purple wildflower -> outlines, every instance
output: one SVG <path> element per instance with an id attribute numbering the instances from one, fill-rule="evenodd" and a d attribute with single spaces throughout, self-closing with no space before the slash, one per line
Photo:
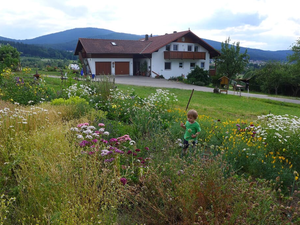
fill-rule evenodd
<path id="1" fill-rule="evenodd" d="M 114 158 L 109 158 L 111 159 L 105 159 L 104 162 L 110 162 L 114 161 Z"/>
<path id="2" fill-rule="evenodd" d="M 118 149 L 115 149 L 116 154 L 117 153 L 124 154 L 124 152 Z"/>
<path id="3" fill-rule="evenodd" d="M 89 143 L 91 142 L 84 140 L 79 144 L 81 146 L 79 147 L 84 147 L 89 144 L 91 144 Z"/>
<path id="4" fill-rule="evenodd" d="M 127 179 L 122 177 L 123 178 L 120 178 L 121 183 L 124 185 L 127 183 Z"/>
<path id="5" fill-rule="evenodd" d="M 112 142 L 117 142 L 119 140 L 116 138 L 112 138 L 108 141 L 111 143 Z"/>
<path id="6" fill-rule="evenodd" d="M 140 152 L 140 149 L 137 149 L 134 151 L 139 152 Z"/>

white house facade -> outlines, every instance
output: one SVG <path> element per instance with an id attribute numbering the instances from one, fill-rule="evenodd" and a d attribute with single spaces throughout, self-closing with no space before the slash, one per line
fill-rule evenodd
<path id="1" fill-rule="evenodd" d="M 175 33 L 152 37 L 145 36 L 145 39 L 139 40 L 116 40 L 94 39 L 79 39 L 74 55 L 78 55 L 83 65 L 84 73 L 98 75 L 102 74 L 121 75 L 142 75 L 154 77 L 161 75 L 167 79 L 172 77 L 185 76 L 189 73 L 197 66 L 205 70 L 209 70 L 210 59 L 220 55 L 220 53 L 190 31 L 176 32 Z"/>

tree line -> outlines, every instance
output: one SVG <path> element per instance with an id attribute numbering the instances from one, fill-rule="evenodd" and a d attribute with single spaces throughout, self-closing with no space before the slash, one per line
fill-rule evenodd
<path id="1" fill-rule="evenodd" d="M 58 59 L 62 59 L 77 60 L 78 58 L 79 57 L 75 56 L 73 52 L 71 52 L 49 48 L 37 45 L 31 45 L 18 42 L 4 41 L 0 41 L 0 45 L 6 45 L 8 44 L 13 47 L 17 49 L 18 52 L 20 52 L 20 56 L 29 57 L 38 57 L 43 58 Z"/>
<path id="2" fill-rule="evenodd" d="M 217 84 L 220 77 L 225 76 L 229 78 L 232 82 L 232 84 L 240 80 L 248 82 L 250 91 L 251 90 L 262 92 L 270 94 L 276 94 L 292 96 L 300 96 L 300 38 L 292 47 L 293 54 L 292 54 L 287 57 L 287 62 L 273 61 L 269 61 L 262 65 L 256 66 L 249 64 L 249 56 L 246 49 L 244 53 L 240 53 L 240 49 L 239 42 L 230 45 L 230 37 L 224 42 L 222 42 L 220 56 L 215 59 L 215 63 L 217 71 L 217 75 L 214 79 L 215 84 Z"/>

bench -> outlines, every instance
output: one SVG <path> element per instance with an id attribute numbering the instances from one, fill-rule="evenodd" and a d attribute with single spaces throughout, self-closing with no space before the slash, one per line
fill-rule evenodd
<path id="1" fill-rule="evenodd" d="M 220 93 L 225 92 L 226 92 L 227 95 L 228 93 L 228 89 L 220 89 L 219 91 Z"/>
<path id="2" fill-rule="evenodd" d="M 228 85 L 225 85 L 223 89 L 219 89 L 219 91 L 220 93 L 225 92 L 227 95 L 228 93 Z"/>

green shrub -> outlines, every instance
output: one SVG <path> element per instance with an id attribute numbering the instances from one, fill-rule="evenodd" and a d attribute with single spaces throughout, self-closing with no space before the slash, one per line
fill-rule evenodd
<path id="1" fill-rule="evenodd" d="M 60 99 L 55 99 L 50 103 L 53 105 L 67 106 L 69 107 L 65 107 L 64 113 L 65 113 L 63 118 L 64 120 L 68 120 L 72 119 L 79 118 L 85 115 L 90 111 L 93 110 L 91 106 L 89 104 L 86 99 L 76 96 L 74 97 L 70 97 L 69 99 L 65 99 L 59 98 Z"/>
<path id="2" fill-rule="evenodd" d="M 208 71 L 204 70 L 198 66 L 197 65 L 193 71 L 192 71 L 187 75 L 187 79 L 190 84 L 195 84 L 196 82 L 200 82 L 200 81 L 204 83 L 204 85 L 207 85 L 211 83 L 211 78 Z"/>
<path id="3" fill-rule="evenodd" d="M 205 86 L 205 83 L 202 81 L 197 81 L 193 83 L 195 84 L 193 85 L 201 86 Z"/>
<path id="4" fill-rule="evenodd" d="M 4 79 L 0 87 L 2 93 L 1 99 L 7 101 L 18 103 L 22 105 L 32 105 L 40 103 L 45 101 L 49 101 L 56 97 L 55 91 L 48 87 L 43 79 L 35 80 L 28 78 L 22 78 L 9 76 L 8 78 Z"/>

